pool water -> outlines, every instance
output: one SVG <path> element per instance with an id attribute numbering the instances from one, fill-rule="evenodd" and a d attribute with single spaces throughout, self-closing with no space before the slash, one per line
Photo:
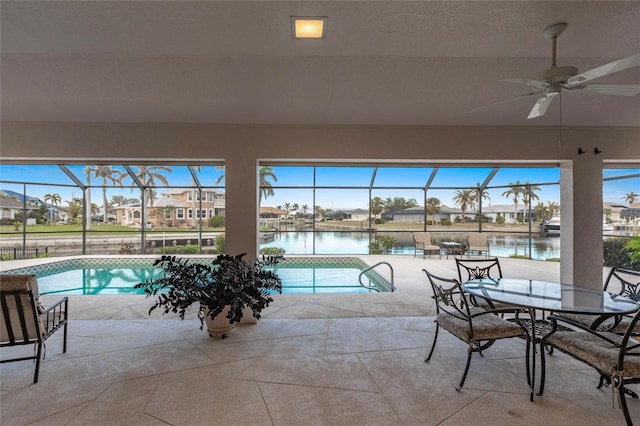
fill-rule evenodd
<path id="1" fill-rule="evenodd" d="M 5 273 L 22 273 L 37 274 L 40 294 L 83 295 L 117 294 L 119 295 L 144 294 L 144 290 L 133 288 L 136 284 L 152 279 L 163 272 L 152 266 L 154 259 L 102 258 L 98 259 L 71 259 L 9 271 Z M 368 267 L 361 259 L 350 257 L 324 257 L 320 258 L 287 258 L 274 269 L 283 281 L 283 293 L 356 293 L 373 292 L 360 286 L 358 279 L 361 272 Z M 363 284 L 373 286 L 383 291 L 389 291 L 392 285 L 383 277 L 374 271 L 368 271 L 363 278 Z"/>

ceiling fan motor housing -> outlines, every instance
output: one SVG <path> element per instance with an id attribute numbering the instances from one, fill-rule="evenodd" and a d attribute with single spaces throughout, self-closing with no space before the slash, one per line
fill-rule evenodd
<path id="1" fill-rule="evenodd" d="M 534 79 L 546 82 L 551 85 L 554 84 L 565 83 L 570 78 L 578 74 L 578 68 L 571 66 L 555 66 L 548 69 L 537 74 Z"/>

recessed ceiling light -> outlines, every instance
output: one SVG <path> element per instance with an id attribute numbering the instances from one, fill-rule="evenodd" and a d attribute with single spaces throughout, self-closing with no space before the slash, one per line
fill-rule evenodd
<path id="1" fill-rule="evenodd" d="M 303 38 L 322 39 L 326 37 L 326 32 L 328 20 L 328 17 L 291 17 L 291 23 L 292 37 L 298 39 Z"/>

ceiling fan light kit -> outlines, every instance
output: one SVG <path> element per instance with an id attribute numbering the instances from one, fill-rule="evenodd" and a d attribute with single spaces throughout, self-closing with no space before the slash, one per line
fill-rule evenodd
<path id="1" fill-rule="evenodd" d="M 544 115 L 555 97 L 563 91 L 574 92 L 594 92 L 599 94 L 625 96 L 634 96 L 640 94 L 640 84 L 631 83 L 625 84 L 581 84 L 588 81 L 640 65 L 640 53 L 620 59 L 584 72 L 578 73 L 577 67 L 571 66 L 556 66 L 556 44 L 558 36 L 567 28 L 568 24 L 564 22 L 560 22 L 547 27 L 543 32 L 544 37 L 552 40 L 552 62 L 550 67 L 530 77 L 514 77 L 501 80 L 505 82 L 528 85 L 533 91 L 470 110 L 473 112 L 524 97 L 542 94 L 529 113 L 527 119 L 537 118 Z"/>

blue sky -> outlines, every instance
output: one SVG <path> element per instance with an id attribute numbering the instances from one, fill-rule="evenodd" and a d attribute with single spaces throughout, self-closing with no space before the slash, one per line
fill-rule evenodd
<path id="1" fill-rule="evenodd" d="M 315 204 L 327 209 L 368 208 L 368 188 L 372 179 L 374 167 L 316 167 L 315 182 L 317 186 Z M 48 193 L 57 193 L 61 195 L 64 205 L 74 197 L 80 197 L 80 189 L 72 187 L 73 181 L 56 165 L 4 165 L 0 166 L 0 181 L 22 181 L 54 184 L 56 185 L 28 185 L 27 195 L 42 198 Z M 423 192 L 415 187 L 423 187 L 431 175 L 433 167 L 379 167 L 375 176 L 373 195 L 384 199 L 390 197 L 415 198 L 419 204 L 423 205 Z M 262 200 L 263 207 L 297 203 L 301 206 L 307 204 L 311 209 L 314 203 L 312 190 L 304 187 L 312 186 L 314 182 L 313 167 L 273 166 L 278 181 L 273 183 L 275 195 Z M 427 196 L 439 198 L 444 205 L 454 206 L 452 199 L 457 188 L 468 188 L 484 181 L 493 168 L 465 168 L 448 167 L 440 168 L 431 185 L 432 188 L 442 187 L 447 189 L 430 189 Z M 534 184 L 555 183 L 559 182 L 559 168 L 500 168 L 489 184 L 490 204 L 512 204 L 512 200 L 502 196 L 507 188 L 490 188 L 494 186 L 505 186 L 511 183 L 528 181 Z M 640 177 L 630 179 L 606 181 L 603 185 L 604 201 L 623 203 L 624 194 L 631 192 L 640 193 Z M 170 173 L 164 173 L 171 186 L 191 186 L 191 176 L 186 166 L 169 166 L 174 170 Z M 215 186 L 216 181 L 225 172 L 214 166 L 203 166 L 197 174 L 202 186 Z M 559 185 L 540 185 L 538 202 L 560 201 Z M 132 180 L 126 179 L 124 188 L 115 187 L 108 189 L 107 196 L 120 195 L 133 198 L 139 197 L 139 190 L 129 188 Z M 606 169 L 604 177 L 640 174 L 640 169 Z M 85 165 L 69 165 L 68 167 L 82 182 L 86 183 Z M 92 202 L 102 205 L 102 191 L 98 188 L 92 191 Z M 2 183 L 2 188 L 22 193 L 22 185 L 17 185 Z M 92 184 L 100 185 L 102 181 L 91 178 Z M 355 187 L 358 189 L 337 189 L 332 187 Z M 391 187 L 413 187 L 413 189 L 392 189 Z M 116 170 L 125 171 L 121 166 L 113 166 Z"/>

